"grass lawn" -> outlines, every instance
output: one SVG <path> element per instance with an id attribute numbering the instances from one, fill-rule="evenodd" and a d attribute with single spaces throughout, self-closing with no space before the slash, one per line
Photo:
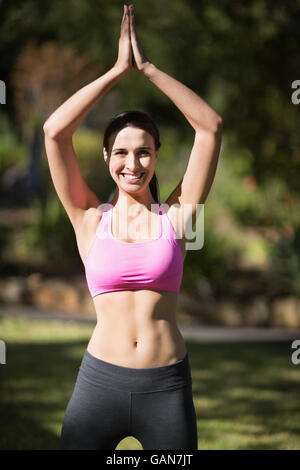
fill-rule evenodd
<path id="1" fill-rule="evenodd" d="M 300 449 L 300 365 L 293 365 L 291 361 L 291 342 L 255 343 L 204 342 L 198 343 L 186 341 L 192 370 L 194 399 L 198 422 L 199 450 L 208 449 Z M 1 420 L 0 449 L 58 449 L 61 425 L 66 407 L 72 393 L 81 360 L 93 329 L 93 325 L 49 320 L 36 320 L 5 316 L 0 318 L 0 338 L 6 342 L 6 365 L 0 365 L 0 414 Z M 142 450 L 142 445 L 133 437 L 127 437 L 118 444 L 117 450 Z"/>

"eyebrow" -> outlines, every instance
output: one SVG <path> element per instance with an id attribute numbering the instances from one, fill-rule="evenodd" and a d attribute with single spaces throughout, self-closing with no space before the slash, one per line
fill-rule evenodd
<path id="1" fill-rule="evenodd" d="M 120 150 L 127 150 L 124 148 L 114 148 L 112 151 L 114 152 Z M 151 149 L 151 147 L 147 146 L 143 146 L 141 147 L 137 148 L 139 149 Z"/>

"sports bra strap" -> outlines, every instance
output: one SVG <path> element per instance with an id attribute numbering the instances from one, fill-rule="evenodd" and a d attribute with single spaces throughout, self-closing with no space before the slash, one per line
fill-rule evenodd
<path id="1" fill-rule="evenodd" d="M 112 212 L 113 207 L 111 203 L 113 201 L 110 201 L 101 205 L 102 207 L 101 211 L 102 215 L 99 224 L 97 228 L 97 235 L 101 238 L 113 238 L 111 232 L 111 226 L 108 225 L 111 224 Z M 151 208 L 153 212 L 157 212 L 160 216 L 161 230 L 161 239 L 169 239 L 173 240 L 176 238 L 174 229 L 162 204 L 158 203 L 157 205 Z M 100 206 L 98 206 L 99 212 L 100 210 Z"/>
<path id="2" fill-rule="evenodd" d="M 108 233 L 109 233 L 108 220 L 107 214 L 111 206 L 111 202 L 107 202 L 109 203 L 101 204 L 98 208 L 102 215 L 100 220 L 96 231 L 97 235 L 101 238 L 106 238 Z M 101 211 L 100 209 L 101 206 Z"/>
<path id="3" fill-rule="evenodd" d="M 175 232 L 172 224 L 162 204 L 160 204 L 159 208 L 159 212 L 162 213 L 161 222 L 162 220 L 162 238 L 174 240 L 175 238 Z"/>

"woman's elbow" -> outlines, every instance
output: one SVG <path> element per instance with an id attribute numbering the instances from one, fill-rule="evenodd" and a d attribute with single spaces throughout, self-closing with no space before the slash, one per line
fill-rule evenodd
<path id="1" fill-rule="evenodd" d="M 222 134 L 223 128 L 223 121 L 222 117 L 217 114 L 216 117 L 214 127 L 214 133 L 217 134 Z"/>
<path id="2" fill-rule="evenodd" d="M 44 134 L 51 138 L 53 138 L 55 137 L 55 133 L 53 127 L 54 126 L 51 126 L 48 120 L 43 124 L 43 128 Z"/>
<path id="3" fill-rule="evenodd" d="M 45 135 L 50 138 L 53 139 L 57 139 L 58 137 L 62 138 L 60 137 L 66 136 L 66 132 L 63 134 L 61 130 L 57 128 L 54 124 L 47 121 L 46 121 L 43 126 L 43 130 Z"/>
<path id="4" fill-rule="evenodd" d="M 195 127 L 195 131 L 200 134 L 204 133 L 207 134 L 214 136 L 218 136 L 222 135 L 223 125 L 223 119 L 217 114 L 211 118 L 209 122 L 205 123 L 204 125 L 202 124 Z"/>

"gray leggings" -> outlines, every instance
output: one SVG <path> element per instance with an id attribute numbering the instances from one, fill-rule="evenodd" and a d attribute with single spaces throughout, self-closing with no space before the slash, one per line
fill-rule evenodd
<path id="1" fill-rule="evenodd" d="M 72 449 L 114 450 L 120 441 L 127 436 L 132 436 L 139 440 L 144 450 L 197 450 L 198 441 L 196 416 L 192 394 L 192 380 L 188 354 L 182 359 L 169 365 L 151 368 L 129 368 L 106 362 L 95 357 L 86 350 L 79 369 L 73 393 L 66 409 L 61 432 L 60 445 L 61 450 Z"/>

